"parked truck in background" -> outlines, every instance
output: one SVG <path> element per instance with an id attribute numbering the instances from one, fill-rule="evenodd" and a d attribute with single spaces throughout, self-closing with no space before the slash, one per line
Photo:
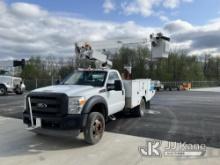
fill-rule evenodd
<path id="1" fill-rule="evenodd" d="M 164 84 L 163 84 L 158 80 L 153 80 L 152 83 L 154 87 L 155 90 L 157 91 L 164 90 Z"/>
<path id="2" fill-rule="evenodd" d="M 169 90 L 170 91 L 175 90 L 180 91 L 187 90 L 191 90 L 192 86 L 192 83 L 188 82 L 164 82 L 164 90 Z"/>
<path id="3" fill-rule="evenodd" d="M 10 76 L 2 75 L 0 75 L 0 96 L 7 95 L 5 94 L 10 93 L 23 94 L 24 90 L 25 90 L 25 86 L 22 80 L 22 78 Z"/>

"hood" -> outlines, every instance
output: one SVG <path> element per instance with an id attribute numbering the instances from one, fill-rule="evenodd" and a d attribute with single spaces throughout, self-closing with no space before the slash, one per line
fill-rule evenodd
<path id="1" fill-rule="evenodd" d="M 98 88 L 96 88 L 91 86 L 74 85 L 57 85 L 55 86 L 50 86 L 36 89 L 31 92 L 41 92 L 58 93 L 64 93 L 68 95 L 69 96 L 82 96 L 86 93 L 92 92 L 90 91 Z"/>
<path id="2" fill-rule="evenodd" d="M 21 82 L 22 78 L 18 77 L 8 76 L 4 75 L 0 75 L 0 79 L 5 79 L 10 80 L 8 79 L 12 80 L 10 79 L 16 80 L 20 80 Z"/>

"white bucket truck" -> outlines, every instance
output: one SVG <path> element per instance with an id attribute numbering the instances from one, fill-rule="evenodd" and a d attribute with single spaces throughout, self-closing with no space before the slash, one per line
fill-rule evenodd
<path id="1" fill-rule="evenodd" d="M 88 44 L 84 43 L 80 45 L 78 42 L 75 46 L 76 48 L 76 54 L 78 58 L 83 59 L 95 60 L 97 63 L 98 69 L 79 69 L 73 73 L 61 83 L 59 85 L 46 87 L 37 89 L 29 93 L 26 98 L 26 107 L 23 116 L 23 122 L 28 125 L 28 129 L 37 133 L 46 134 L 57 134 L 77 136 L 82 131 L 84 134 L 85 141 L 90 144 L 96 144 L 102 138 L 105 128 L 105 124 L 108 119 L 114 119 L 113 115 L 119 112 L 128 111 L 135 116 L 141 117 L 150 105 L 150 101 L 155 94 L 155 90 L 151 85 L 151 79 L 123 80 L 117 70 L 103 68 L 112 65 L 111 61 L 109 61 L 104 53 L 98 49 L 93 48 Z"/>

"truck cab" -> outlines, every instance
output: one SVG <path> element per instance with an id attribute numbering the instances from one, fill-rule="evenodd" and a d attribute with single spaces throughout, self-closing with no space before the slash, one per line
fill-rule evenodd
<path id="1" fill-rule="evenodd" d="M 114 114 L 123 110 L 125 106 L 125 89 L 120 75 L 117 70 L 107 69 L 93 70 L 87 69 L 89 70 L 79 70 L 70 75 L 62 82 L 59 85 L 46 87 L 37 89 L 29 93 L 26 98 L 25 109 L 23 116 L 24 123 L 27 124 L 29 129 L 37 133 L 56 133 L 61 132 L 61 134 L 71 134 L 77 136 L 82 130 L 84 133 L 85 139 L 88 143 L 93 144 L 97 143 L 101 139 L 105 126 L 105 122 L 109 116 Z"/>

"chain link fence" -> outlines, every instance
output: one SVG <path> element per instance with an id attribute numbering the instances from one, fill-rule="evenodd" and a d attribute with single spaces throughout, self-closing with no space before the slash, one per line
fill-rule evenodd
<path id="1" fill-rule="evenodd" d="M 36 79 L 28 80 L 24 80 L 24 82 L 26 86 L 26 90 L 29 91 L 37 88 L 53 85 L 55 85 L 57 80 L 59 80 L 59 78 L 53 78 L 49 79 Z M 162 82 L 162 84 L 167 85 L 174 86 L 178 86 L 184 83 L 190 83 L 192 84 L 192 88 L 196 88 L 209 87 L 215 87 L 220 86 L 220 81 L 177 81 L 175 82 Z"/>
<path id="2" fill-rule="evenodd" d="M 59 81 L 59 78 L 52 78 L 50 79 L 32 79 L 24 80 L 24 84 L 26 85 L 26 90 L 28 91 L 33 90 L 38 88 L 48 86 L 57 84 L 56 83 L 58 79 Z"/>
<path id="3" fill-rule="evenodd" d="M 215 87 L 220 86 L 220 81 L 192 81 L 192 88 L 196 88 L 207 87 Z"/>
<path id="4" fill-rule="evenodd" d="M 216 87 L 220 86 L 220 81 L 175 81 L 175 82 L 173 81 L 171 82 L 162 82 L 162 84 L 169 86 L 175 87 L 173 86 L 177 87 L 183 84 L 184 83 L 190 83 L 192 84 L 192 88 L 196 88 L 211 87 Z"/>

